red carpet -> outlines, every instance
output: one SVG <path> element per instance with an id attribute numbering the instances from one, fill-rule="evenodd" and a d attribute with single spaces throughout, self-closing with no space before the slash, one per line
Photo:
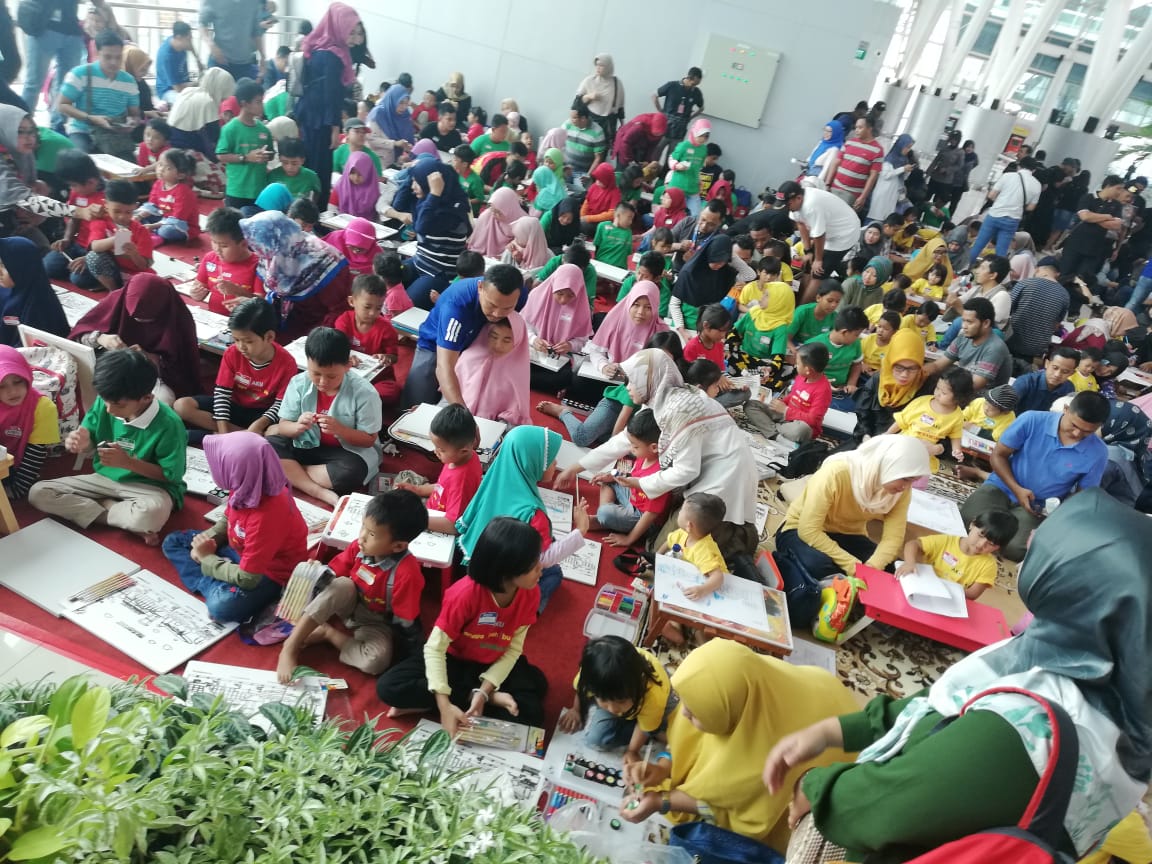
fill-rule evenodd
<path id="1" fill-rule="evenodd" d="M 572 683 L 583 644 L 582 625 L 595 597 L 595 589 L 565 580 L 553 597 L 541 620 L 529 632 L 525 655 L 547 675 L 549 690 L 546 706 L 549 730 L 554 726 L 561 708 L 572 703 Z M 152 673 L 107 644 L 68 621 L 54 617 L 6 589 L 0 588 L 0 629 L 9 629 L 117 677 L 149 677 Z M 379 716 L 387 709 L 376 697 L 373 678 L 340 663 L 332 646 L 319 646 L 306 651 L 300 662 L 347 681 L 349 690 L 329 692 L 328 714 L 358 721 Z M 86 535 L 177 585 L 177 577 L 159 548 L 150 548 L 133 536 L 115 529 L 94 527 Z M 196 659 L 262 669 L 275 669 L 279 648 L 247 645 L 233 633 Z M 382 470 L 391 473 L 407 468 L 434 479 L 441 464 L 409 448 L 402 448 L 400 457 L 386 457 Z M 183 509 L 172 516 L 165 531 L 207 527 L 203 515 L 212 508 L 203 498 L 188 496 Z M 437 616 L 440 600 L 439 571 L 429 571 L 423 599 L 422 620 L 426 634 Z M 160 252 L 190 262 L 210 248 L 206 234 L 193 246 L 162 246 Z M 621 583 L 628 579 L 611 566 L 615 553 L 610 547 L 602 556 L 599 583 Z M 46 463 L 43 478 L 69 475 L 75 457 L 66 455 Z M 20 500 L 13 505 L 21 526 L 47 518 Z M 216 366 L 216 359 L 202 353 L 203 392 L 210 393 Z M 411 361 L 411 343 L 402 346 L 397 370 L 402 379 Z M 395 721 L 380 717 L 377 726 L 409 728 L 419 718 L 407 717 Z M 561 423 L 534 412 L 534 423 L 561 431 Z M 202 213 L 215 209 L 221 202 L 201 201 Z M 386 427 L 396 415 L 385 412 Z M 597 501 L 588 501 L 593 512 Z"/>

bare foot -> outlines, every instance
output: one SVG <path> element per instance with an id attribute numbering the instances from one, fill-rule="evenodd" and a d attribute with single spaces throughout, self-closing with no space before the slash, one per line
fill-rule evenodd
<path id="1" fill-rule="evenodd" d="M 386 712 L 386 716 L 390 718 L 396 718 L 408 715 L 425 713 L 424 709 L 414 708 L 404 709 L 392 707 Z"/>
<path id="2" fill-rule="evenodd" d="M 277 664 L 277 679 L 280 684 L 289 684 L 292 679 L 292 675 L 298 664 L 296 652 L 288 647 L 286 642 L 280 653 Z"/>
<path id="3" fill-rule="evenodd" d="M 154 547 L 159 546 L 161 542 L 161 535 L 157 532 L 145 532 L 139 535 L 148 547 Z"/>
<path id="4" fill-rule="evenodd" d="M 562 412 L 562 407 L 560 404 L 546 401 L 542 401 L 535 406 L 541 413 L 554 418 L 559 418 Z"/>
<path id="5" fill-rule="evenodd" d="M 493 705 L 501 707 L 514 717 L 518 715 L 519 711 L 518 706 L 515 700 L 510 694 L 500 691 L 496 691 L 491 697 L 490 701 Z"/>

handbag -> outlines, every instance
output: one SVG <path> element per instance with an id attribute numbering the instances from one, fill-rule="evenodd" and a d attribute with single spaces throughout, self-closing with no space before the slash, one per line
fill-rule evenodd
<path id="1" fill-rule="evenodd" d="M 109 129 L 90 123 L 89 133 L 97 150 L 130 162 L 135 161 L 133 142 L 131 138 L 131 128 L 125 128 L 124 124 L 127 118 L 123 115 L 111 116 L 102 115 L 113 125 Z M 92 68 L 93 64 L 89 63 L 86 68 L 86 110 L 91 114 L 93 109 L 92 84 Z"/>
<path id="2" fill-rule="evenodd" d="M 697 864 L 785 864 L 785 858 L 770 847 L 744 836 L 705 822 L 695 821 L 674 826 L 670 833 L 669 846 L 682 848 L 693 855 Z"/>

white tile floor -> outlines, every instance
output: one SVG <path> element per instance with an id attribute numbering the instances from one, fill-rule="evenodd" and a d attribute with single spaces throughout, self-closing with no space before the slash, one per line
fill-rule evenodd
<path id="1" fill-rule="evenodd" d="M 78 674 L 86 673 L 95 682 L 105 684 L 118 683 L 115 678 L 55 652 L 50 649 L 8 632 L 0 631 L 0 683 L 15 682 L 34 682 L 45 679 L 59 682 Z"/>

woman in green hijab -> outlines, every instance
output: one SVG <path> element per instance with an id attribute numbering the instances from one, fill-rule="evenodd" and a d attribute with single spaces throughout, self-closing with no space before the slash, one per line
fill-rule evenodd
<path id="1" fill-rule="evenodd" d="M 574 502 L 572 519 L 573 531 L 554 539 L 552 524 L 540 492 L 540 484 L 550 484 L 555 474 L 556 462 L 563 440 L 559 433 L 536 426 L 519 426 L 509 431 L 502 440 L 495 458 L 485 474 L 475 496 L 456 524 L 464 564 L 468 564 L 476 544 L 487 525 L 498 516 L 511 517 L 529 524 L 540 534 L 542 543 L 541 561 L 544 567 L 539 585 L 541 593 L 541 612 L 562 579 L 561 561 L 582 548 L 590 520 L 583 500 Z"/>
<path id="2" fill-rule="evenodd" d="M 850 277 L 843 282 L 844 295 L 839 307 L 856 306 L 865 308 L 880 302 L 884 292 L 883 285 L 890 280 L 892 271 L 892 261 L 884 256 L 876 256 L 869 260 L 861 274 Z"/>
<path id="3" fill-rule="evenodd" d="M 564 178 L 564 155 L 558 148 L 551 148 L 545 151 L 542 164 L 533 172 L 532 181 L 538 191 L 532 206 L 541 213 L 546 213 L 567 196 L 567 190 Z"/>

